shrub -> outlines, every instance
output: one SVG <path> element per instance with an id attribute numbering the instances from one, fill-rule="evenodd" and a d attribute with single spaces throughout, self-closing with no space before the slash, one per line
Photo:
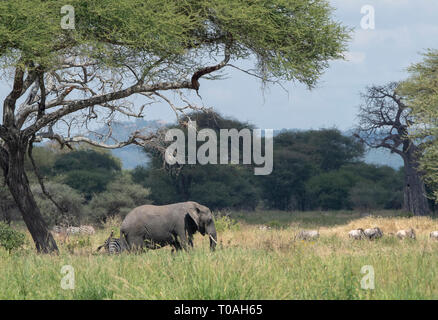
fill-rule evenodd
<path id="1" fill-rule="evenodd" d="M 222 215 L 224 216 L 216 216 L 215 221 L 216 232 L 221 232 L 229 230 L 230 231 L 236 231 L 240 230 L 240 224 L 235 220 L 226 215 Z"/>
<path id="2" fill-rule="evenodd" d="M 8 225 L 2 222 L 0 222 L 0 245 L 10 252 L 13 250 L 20 248 L 25 242 L 25 235 L 22 233 L 13 229 Z"/>
<path id="3" fill-rule="evenodd" d="M 91 241 L 89 236 L 85 237 L 79 237 L 81 236 L 77 237 L 74 237 L 68 242 L 66 246 L 68 251 L 72 254 L 74 254 L 75 249 L 88 248 L 92 247 L 91 246 Z"/>
<path id="4" fill-rule="evenodd" d="M 110 153 L 100 152 L 92 150 L 79 150 L 60 155 L 54 163 L 53 170 L 55 174 L 59 175 L 61 182 L 69 186 L 84 195 L 87 201 L 91 199 L 94 194 L 104 192 L 108 184 L 115 179 L 117 175 L 121 170 L 121 165 L 120 160 L 112 157 Z"/>
<path id="5" fill-rule="evenodd" d="M 110 183 L 106 191 L 94 196 L 89 204 L 88 209 L 93 220 L 100 223 L 105 223 L 108 218 L 119 216 L 121 219 L 134 208 L 138 206 L 150 203 L 148 198 L 150 193 L 148 189 L 144 188 L 140 185 L 133 183 L 131 176 L 127 174 L 123 174 L 118 177 L 118 179 Z"/>
<path id="6" fill-rule="evenodd" d="M 31 186 L 32 193 L 34 194 L 37 204 L 46 222 L 50 225 L 61 224 L 78 225 L 85 211 L 84 203 L 85 199 L 77 191 L 66 185 L 52 182 L 45 183 L 45 188 L 54 199 L 62 208 L 66 209 L 66 212 L 61 212 L 43 193 L 39 184 L 35 184 Z"/>
<path id="7" fill-rule="evenodd" d="M 275 229 L 281 229 L 285 228 L 285 225 L 284 225 L 280 222 L 276 220 L 273 220 L 266 223 L 267 226 L 272 228 Z"/>
<path id="8" fill-rule="evenodd" d="M 331 210 L 350 209 L 351 205 L 349 195 L 350 189 L 355 185 L 355 178 L 353 174 L 339 170 L 337 171 L 332 171 L 315 176 L 310 179 L 309 180 L 306 185 L 308 195 L 311 200 L 311 208 L 318 208 L 324 210 Z"/>

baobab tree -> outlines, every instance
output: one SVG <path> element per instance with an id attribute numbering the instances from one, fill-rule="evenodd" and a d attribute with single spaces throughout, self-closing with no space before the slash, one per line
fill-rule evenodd
<path id="1" fill-rule="evenodd" d="M 111 120 L 118 116 L 143 117 L 147 104 L 162 99 L 177 115 L 188 109 L 198 109 L 189 96 L 191 92 L 199 93 L 201 78 L 217 79 L 217 73 L 227 67 L 239 68 L 239 61 L 244 59 L 254 62 L 254 68 L 244 71 L 267 82 L 274 82 L 295 80 L 312 88 L 331 60 L 342 58 L 350 32 L 331 17 L 332 9 L 325 0 L 193 1 L 169 0 L 108 0 L 104 1 L 68 0 L 69 6 L 62 9 L 66 1 L 25 0 L 0 2 L 0 54 L 2 66 L 11 76 L 2 79 L 9 81 L 12 89 L 6 96 L 3 103 L 3 120 L 0 126 L 0 163 L 7 185 L 21 212 L 24 220 L 39 252 L 57 251 L 57 246 L 43 219 L 32 194 L 24 167 L 25 154 L 31 155 L 33 142 L 45 139 L 56 141 L 63 147 L 76 143 L 85 143 L 104 148 L 118 148 L 131 144 L 143 146 L 154 145 L 158 137 L 135 132 L 125 141 L 115 141 L 111 136 Z M 93 128 L 93 123 L 108 124 L 108 134 L 93 140 L 84 130 Z M 176 102 L 165 96 L 167 92 L 176 92 L 183 97 Z M 131 100 L 135 95 L 144 99 L 144 104 Z"/>
<path id="2" fill-rule="evenodd" d="M 386 148 L 392 153 L 396 153 L 403 159 L 405 176 L 403 209 L 413 213 L 415 215 L 427 215 L 429 212 L 429 207 L 421 171 L 419 169 L 419 158 L 421 155 L 422 144 L 418 141 L 413 140 L 408 134 L 410 126 L 414 125 L 414 118 L 411 112 L 411 108 L 404 103 L 404 97 L 398 93 L 399 83 L 393 82 L 383 86 L 371 86 L 361 95 L 364 102 L 359 108 L 359 124 L 355 136 L 371 148 Z"/>

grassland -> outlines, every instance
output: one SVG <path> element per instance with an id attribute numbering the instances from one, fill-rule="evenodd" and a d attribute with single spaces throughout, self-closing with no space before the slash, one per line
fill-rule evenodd
<path id="1" fill-rule="evenodd" d="M 166 248 L 141 254 L 125 254 L 114 256 L 94 252 L 109 234 L 111 228 L 117 228 L 118 222 L 112 221 L 90 238 L 80 237 L 58 240 L 60 255 L 39 255 L 35 253 L 29 238 L 29 244 L 23 249 L 10 254 L 0 248 L 0 299 L 438 299 L 438 242 L 428 239 L 429 231 L 438 230 L 438 220 L 431 218 L 410 218 L 394 212 L 375 212 L 371 217 L 351 212 L 307 213 L 256 212 L 247 214 L 231 213 L 241 223 L 229 224 L 225 218 L 218 221 L 219 245 L 215 253 L 208 250 L 208 239 L 197 234 L 195 240 L 195 250 L 173 254 Z M 378 226 L 385 232 L 384 238 L 374 241 L 352 241 L 346 235 L 349 230 L 359 227 L 364 228 Z M 75 290 L 65 290 L 61 288 L 61 268 L 64 264 L 73 266 L 75 274 Z M 373 266 L 375 273 L 375 290 L 361 290 L 361 268 L 365 265 Z M 319 229 L 321 236 L 319 240 L 311 242 L 294 240 L 296 233 L 303 228 Z M 399 229 L 413 227 L 417 234 L 417 239 L 400 241 L 391 234 Z M 259 230 L 258 225 L 264 223 L 278 227 L 268 230 Z"/>

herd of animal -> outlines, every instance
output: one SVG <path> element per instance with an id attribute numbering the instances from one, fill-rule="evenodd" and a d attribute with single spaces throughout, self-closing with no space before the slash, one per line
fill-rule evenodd
<path id="1" fill-rule="evenodd" d="M 186 250 L 193 245 L 193 235 L 198 232 L 209 237 L 210 241 L 210 249 L 214 250 L 217 244 L 217 235 L 214 220 L 210 209 L 195 202 L 183 202 L 174 204 L 160 206 L 146 205 L 135 208 L 125 217 L 120 228 L 120 238 L 115 238 L 113 230 L 103 244 L 97 248 L 97 252 L 103 248 L 110 254 L 122 252 L 126 250 L 134 251 L 142 248 L 155 249 L 168 245 L 173 247 L 172 251 L 177 250 Z M 348 232 L 349 238 L 357 240 L 367 239 L 372 240 L 383 237 L 383 232 L 379 227 L 365 229 L 359 228 Z M 95 229 L 87 224 L 79 227 L 66 227 L 54 226 L 52 233 L 57 234 L 64 234 L 67 238 L 69 235 L 80 234 L 91 235 L 95 233 Z M 295 237 L 299 240 L 317 240 L 321 235 L 318 230 L 301 230 Z M 406 230 L 400 230 L 395 234 L 399 239 L 416 238 L 415 230 L 411 228 Z M 438 231 L 432 231 L 429 238 L 438 240 Z M 270 230 L 270 226 L 260 226 L 260 230 Z"/>
<path id="2" fill-rule="evenodd" d="M 356 240 L 360 240 L 367 239 L 371 240 L 376 239 L 383 237 L 383 231 L 377 227 L 366 229 L 359 228 L 349 231 L 348 234 L 349 238 Z M 296 239 L 301 240 L 314 240 L 318 239 L 320 235 L 318 230 L 302 230 L 297 234 Z M 396 238 L 403 239 L 409 238 L 412 239 L 416 239 L 416 234 L 414 228 L 408 228 L 410 229 L 400 230 L 395 233 Z M 438 240 L 438 231 L 432 231 L 428 236 L 432 239 Z M 268 228 L 259 227 L 260 230 L 268 230 Z M 389 233 L 390 236 L 394 236 L 394 233 Z"/>

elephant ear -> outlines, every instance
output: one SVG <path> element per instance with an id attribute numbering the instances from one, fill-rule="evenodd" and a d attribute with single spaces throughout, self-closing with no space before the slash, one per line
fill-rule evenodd
<path id="1" fill-rule="evenodd" d="M 188 213 L 192 219 L 195 223 L 198 229 L 199 229 L 199 210 L 195 207 L 191 207 L 193 208 L 189 208 Z"/>

